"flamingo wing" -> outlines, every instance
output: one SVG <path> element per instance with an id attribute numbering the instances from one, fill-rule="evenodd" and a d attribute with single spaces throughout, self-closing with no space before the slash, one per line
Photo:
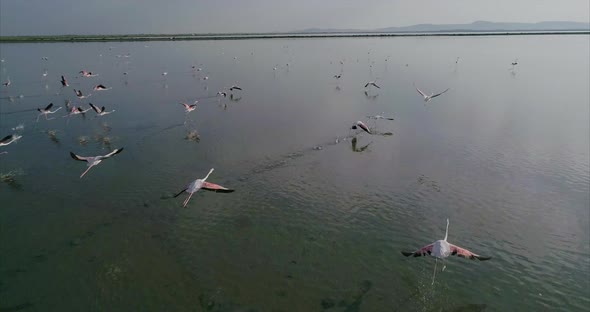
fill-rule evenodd
<path id="1" fill-rule="evenodd" d="M 427 97 L 427 95 L 418 88 L 416 87 L 417 92 L 423 96 L 423 97 Z"/>
<path id="2" fill-rule="evenodd" d="M 452 244 L 448 244 L 450 245 L 451 255 L 455 255 L 459 257 L 471 259 L 472 260 L 477 259 L 481 261 L 483 261 L 491 259 L 491 257 L 487 257 L 478 255 L 466 249 L 457 246 Z"/>
<path id="3" fill-rule="evenodd" d="M 93 110 L 97 113 L 100 113 L 101 112 L 94 104 L 90 103 L 89 104 Z"/>
<path id="4" fill-rule="evenodd" d="M 84 157 L 77 155 L 72 152 L 70 152 L 71 157 L 75 160 L 82 161 L 87 161 L 87 158 L 89 157 Z"/>
<path id="5" fill-rule="evenodd" d="M 47 106 L 46 106 L 44 110 L 46 111 L 50 110 L 53 105 L 53 103 L 51 103 Z"/>
<path id="6" fill-rule="evenodd" d="M 174 194 L 174 198 L 178 197 L 179 196 L 186 191 L 188 190 L 186 188 L 182 190 L 175 195 Z"/>
<path id="7" fill-rule="evenodd" d="M 407 257 L 410 256 L 417 257 L 429 255 L 432 253 L 432 250 L 434 243 L 433 243 L 423 247 L 416 251 L 412 252 L 402 251 L 402 254 Z"/>
<path id="8" fill-rule="evenodd" d="M 380 86 L 379 86 L 375 83 L 374 82 L 371 84 L 377 88 L 380 88 Z"/>
<path id="9" fill-rule="evenodd" d="M 0 140 L 0 143 L 4 143 L 9 144 L 6 142 L 10 142 L 13 137 L 13 135 L 9 135 L 5 137 Z"/>
<path id="10" fill-rule="evenodd" d="M 123 148 L 118 148 L 120 149 L 116 149 L 109 153 L 105 155 L 101 156 L 99 156 L 99 159 L 105 159 L 113 156 L 123 151 Z"/>
<path id="11" fill-rule="evenodd" d="M 212 183 L 204 181 L 202 185 L 202 188 L 206 190 L 224 193 L 229 193 L 234 192 L 234 190 L 226 188 L 222 186 Z"/>
<path id="12" fill-rule="evenodd" d="M 449 90 L 449 88 L 448 88 L 442 92 L 439 93 L 431 96 L 431 98 L 433 98 L 439 96 L 443 94 Z"/>
<path id="13" fill-rule="evenodd" d="M 358 121 L 357 124 L 361 129 L 370 134 L 371 134 L 370 129 L 365 124 L 360 121 Z"/>

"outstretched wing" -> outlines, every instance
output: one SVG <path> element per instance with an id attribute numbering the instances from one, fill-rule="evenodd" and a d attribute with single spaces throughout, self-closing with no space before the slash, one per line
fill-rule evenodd
<path id="1" fill-rule="evenodd" d="M 96 113 L 100 113 L 100 111 L 94 104 L 90 103 L 89 104 Z"/>
<path id="2" fill-rule="evenodd" d="M 418 88 L 416 87 L 417 92 L 423 96 L 423 97 L 427 97 L 427 95 Z"/>
<path id="3" fill-rule="evenodd" d="M 410 256 L 417 257 L 429 255 L 432 253 L 433 243 L 423 247 L 416 251 L 412 252 L 402 251 L 402 254 L 407 257 Z"/>
<path id="4" fill-rule="evenodd" d="M 206 190 L 212 191 L 226 193 L 230 193 L 235 191 L 224 187 L 213 183 L 208 182 L 204 181 L 202 185 L 202 188 Z"/>
<path id="5" fill-rule="evenodd" d="M 9 135 L 5 137 L 0 140 L 0 143 L 6 143 L 11 141 L 13 137 L 13 135 Z"/>
<path id="6" fill-rule="evenodd" d="M 472 260 L 477 259 L 481 261 L 483 261 L 491 259 L 491 257 L 487 257 L 478 255 L 466 249 L 457 246 L 452 244 L 448 244 L 450 245 L 451 255 L 455 255 L 459 257 L 471 259 Z"/>
<path id="7" fill-rule="evenodd" d="M 50 110 L 53 105 L 53 103 L 51 103 L 47 106 L 46 106 L 44 110 L 46 110 L 44 111 Z"/>
<path id="8" fill-rule="evenodd" d="M 381 87 L 376 84 L 376 83 L 372 82 L 374 83 L 370 83 L 377 88 L 379 88 Z"/>
<path id="9" fill-rule="evenodd" d="M 443 94 L 449 90 L 449 88 L 448 88 L 442 92 L 439 93 L 431 96 L 431 98 L 433 98 L 439 96 Z"/>
<path id="10" fill-rule="evenodd" d="M 87 161 L 87 157 L 83 157 L 75 154 L 72 152 L 70 152 L 71 157 L 75 160 L 82 161 Z"/>
<path id="11" fill-rule="evenodd" d="M 186 191 L 187 189 L 186 188 L 180 191 L 180 192 L 175 195 L 174 196 L 175 199 L 177 197 Z"/>
<path id="12" fill-rule="evenodd" d="M 123 151 L 123 148 L 118 148 L 120 149 L 116 149 L 112 151 L 112 152 L 102 156 L 100 156 L 100 159 L 105 159 L 113 156 Z"/>

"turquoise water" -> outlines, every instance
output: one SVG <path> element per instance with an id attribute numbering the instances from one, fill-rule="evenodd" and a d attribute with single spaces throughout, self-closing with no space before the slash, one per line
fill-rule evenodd
<path id="1" fill-rule="evenodd" d="M 0 148 L 0 173 L 15 175 L 0 184 L 0 310 L 55 311 L 129 311 L 448 311 L 585 310 L 589 304 L 590 244 L 589 197 L 590 101 L 589 36 L 444 37 L 363 39 L 345 38 L 323 39 L 169 42 L 0 44 L 0 81 L 11 80 L 11 86 L 0 89 L 0 137 L 23 123 L 20 141 Z M 450 219 L 449 242 L 493 258 L 486 263 L 451 257 L 432 285 L 433 258 L 404 258 L 400 250 L 413 250 L 444 237 L 446 217 Z M 53 102 L 57 108 L 69 100 L 74 105 L 93 103 L 116 111 L 110 115 L 63 118 L 66 108 L 36 123 L 37 109 Z M 205 176 L 211 167 L 216 169 L 208 180 L 236 190 L 231 195 L 201 191 L 182 209 L 183 196 L 171 198 L 192 180 Z M 122 146 L 125 151 L 91 169 L 83 179 L 78 178 L 87 166 L 70 158 L 69 151 L 85 156 L 103 154 Z M 353 140 L 350 125 L 375 113 L 395 117 L 395 121 L 366 121 L 376 135 L 360 134 Z M 425 105 L 413 84 L 428 92 L 451 90 Z M 226 98 L 215 97 L 217 91 L 238 83 L 244 90 Z M 199 100 L 197 109 L 187 115 L 178 103 Z M 364 83 L 374 79 L 381 88 L 364 92 Z M 93 95 L 83 101 L 75 97 L 74 88 Z M 99 74 L 92 78 L 76 77 L 82 69 Z M 90 89 L 101 82 L 112 90 L 96 92 Z M 71 87 L 62 88 L 58 78 L 66 75 Z M 510 63 L 518 57 L 514 70 Z"/>

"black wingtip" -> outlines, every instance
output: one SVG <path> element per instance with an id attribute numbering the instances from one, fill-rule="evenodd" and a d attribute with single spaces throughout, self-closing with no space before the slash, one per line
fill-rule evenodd
<path id="1" fill-rule="evenodd" d="M 72 152 L 70 152 L 70 156 L 75 160 L 79 160 L 76 155 Z"/>
<path id="2" fill-rule="evenodd" d="M 175 195 L 174 196 L 175 199 L 177 197 L 186 191 L 188 189 L 184 189 L 182 190 Z"/>
<path id="3" fill-rule="evenodd" d="M 122 147 L 123 148 L 119 148 L 115 154 L 118 154 L 122 152 L 124 148 Z"/>
<path id="4" fill-rule="evenodd" d="M 415 253 L 413 252 L 401 251 L 402 254 L 407 257 L 412 255 Z"/>
<path id="5" fill-rule="evenodd" d="M 479 256 L 476 258 L 481 261 L 486 261 L 491 259 L 493 257 L 489 257 Z"/>

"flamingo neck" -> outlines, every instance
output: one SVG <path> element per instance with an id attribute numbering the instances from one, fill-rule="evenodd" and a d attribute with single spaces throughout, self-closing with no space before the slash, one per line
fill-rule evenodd
<path id="1" fill-rule="evenodd" d="M 447 219 L 447 223 L 445 235 L 444 241 L 446 242 L 448 237 L 448 231 L 449 223 L 449 219 Z"/>
<path id="2" fill-rule="evenodd" d="M 205 181 L 214 170 L 214 168 L 212 168 L 206 176 L 206 177 L 201 180 L 204 181 Z"/>

